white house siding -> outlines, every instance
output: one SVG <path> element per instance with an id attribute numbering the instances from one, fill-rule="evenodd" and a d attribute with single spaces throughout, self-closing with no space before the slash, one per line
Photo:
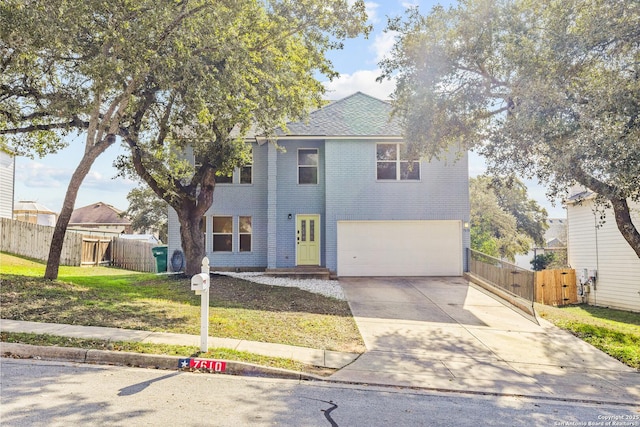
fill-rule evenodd
<path id="1" fill-rule="evenodd" d="M 620 233 L 616 225 L 613 210 L 606 210 L 605 224 L 596 229 L 596 219 L 600 214 L 594 214 L 594 204 L 592 200 L 586 200 L 580 205 L 568 205 L 567 209 L 568 217 L 568 259 L 570 266 L 576 270 L 579 276 L 582 269 L 597 269 L 597 278 L 595 287 L 588 296 L 588 304 L 634 311 L 640 311 L 640 260 Z M 632 217 L 636 227 L 640 227 L 640 204 L 634 204 Z"/>
<path id="2" fill-rule="evenodd" d="M 9 218 L 13 218 L 14 181 L 14 177 L 15 165 L 14 156 L 0 149 L 0 217 Z"/>

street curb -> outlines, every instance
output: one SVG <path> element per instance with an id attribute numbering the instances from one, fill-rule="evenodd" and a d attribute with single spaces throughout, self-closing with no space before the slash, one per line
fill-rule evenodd
<path id="1" fill-rule="evenodd" d="M 179 360 L 187 357 L 183 356 L 171 356 L 113 351 L 51 346 L 40 346 L 16 343 L 10 343 L 2 342 L 0 346 L 1 357 L 48 360 L 80 363 L 140 367 L 167 370 L 181 370 L 178 366 Z M 241 376 L 262 377 L 308 381 L 325 381 L 326 379 L 312 374 L 278 368 L 274 368 L 237 361 L 223 360 L 226 364 L 226 370 L 222 374 Z"/>
<path id="2" fill-rule="evenodd" d="M 0 342 L 0 356 L 8 358 L 30 359 L 82 363 L 97 365 L 105 365 L 124 366 L 180 371 L 178 367 L 178 361 L 186 357 L 123 352 L 73 348 L 69 347 L 39 346 L 25 344 Z M 216 374 L 284 379 L 304 381 L 318 381 L 355 386 L 365 385 L 384 388 L 402 388 L 447 393 L 490 396 L 506 396 L 542 400 L 596 404 L 606 404 L 624 407 L 640 407 L 638 403 L 624 401 L 620 402 L 566 397 L 550 396 L 522 393 L 504 393 L 488 391 L 476 391 L 430 387 L 402 386 L 373 382 L 361 382 L 326 378 L 303 372 L 268 367 L 241 362 L 224 360 L 226 367 L 225 372 L 215 372 Z M 209 372 L 215 373 L 205 369 L 196 371 Z"/>

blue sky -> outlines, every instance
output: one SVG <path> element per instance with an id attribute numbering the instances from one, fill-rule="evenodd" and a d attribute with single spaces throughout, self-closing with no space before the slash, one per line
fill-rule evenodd
<path id="1" fill-rule="evenodd" d="M 383 31 L 386 25 L 387 17 L 401 15 L 407 7 L 417 5 L 424 14 L 438 3 L 446 6 L 454 4 L 454 0 L 414 0 L 410 1 L 396 0 L 366 1 L 369 19 L 374 28 L 368 39 L 360 38 L 346 41 L 342 51 L 336 51 L 329 54 L 336 70 L 340 73 L 340 77 L 331 82 L 326 82 L 329 99 L 339 99 L 355 92 L 360 91 L 382 99 L 387 99 L 393 90 L 393 81 L 379 83 L 374 80 L 379 76 L 378 62 L 388 53 L 393 43 L 393 35 Z M 16 158 L 16 174 L 15 201 L 28 200 L 37 201 L 53 211 L 60 212 L 67 186 L 71 176 L 82 156 L 84 138 L 79 136 L 70 140 L 70 146 L 56 154 L 49 155 L 44 158 L 32 160 L 22 157 Z M 126 155 L 126 149 L 118 143 L 111 147 L 97 159 L 79 191 L 75 207 L 81 207 L 100 201 L 110 204 L 123 211 L 129 206 L 125 196 L 137 183 L 120 178 L 115 179 L 116 171 L 111 165 L 119 155 Z M 546 198 L 544 188 L 528 181 L 529 196 L 547 209 L 551 217 L 566 217 L 565 212 L 558 203 L 554 208 Z M 472 154 L 470 162 L 470 175 L 475 176 L 483 172 L 484 164 L 481 158 Z"/>

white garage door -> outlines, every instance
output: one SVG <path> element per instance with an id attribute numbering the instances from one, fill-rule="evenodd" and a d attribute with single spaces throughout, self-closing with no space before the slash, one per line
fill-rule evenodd
<path id="1" fill-rule="evenodd" d="M 462 230 L 461 221 L 339 221 L 337 228 L 338 264 L 338 276 L 462 276 Z"/>

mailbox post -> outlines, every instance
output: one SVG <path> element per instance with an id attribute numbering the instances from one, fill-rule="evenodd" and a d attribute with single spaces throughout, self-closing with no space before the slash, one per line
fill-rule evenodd
<path id="1" fill-rule="evenodd" d="M 210 279 L 209 270 L 210 270 L 208 257 L 204 257 L 202 261 L 202 266 L 201 273 L 194 275 L 191 280 L 191 290 L 195 291 L 196 295 L 201 295 L 201 330 L 200 351 L 205 353 L 208 349 L 208 329 L 209 307 L 209 295 Z"/>

